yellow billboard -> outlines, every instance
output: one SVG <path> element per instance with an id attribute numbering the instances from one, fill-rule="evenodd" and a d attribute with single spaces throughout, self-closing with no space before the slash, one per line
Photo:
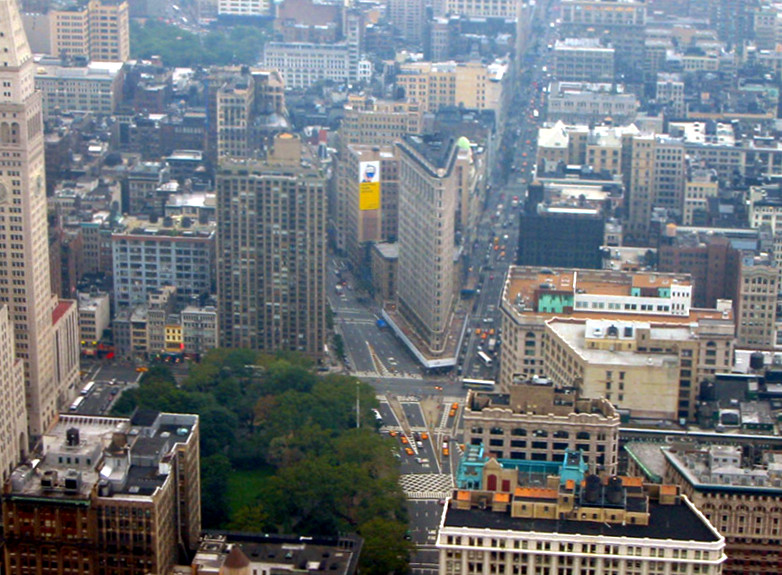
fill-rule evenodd
<path id="1" fill-rule="evenodd" d="M 380 161 L 359 162 L 359 207 L 360 211 L 376 210 L 380 210 L 380 195 L 381 191 L 380 178 Z"/>

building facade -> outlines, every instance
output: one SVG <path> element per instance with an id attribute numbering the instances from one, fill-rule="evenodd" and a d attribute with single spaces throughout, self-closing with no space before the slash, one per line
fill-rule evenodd
<path id="1" fill-rule="evenodd" d="M 692 283 L 687 275 L 636 273 L 602 270 L 555 269 L 511 266 L 500 303 L 503 332 L 499 381 L 501 389 L 506 390 L 518 379 L 524 380 L 536 375 L 548 376 L 559 387 L 577 387 L 584 397 L 605 397 L 618 407 L 634 410 L 639 417 L 694 418 L 700 383 L 707 375 L 731 369 L 735 328 L 730 304 L 726 302 L 713 309 L 696 309 L 691 306 Z"/>
<path id="2" fill-rule="evenodd" d="M 0 95 L 0 112 L 5 115 L 0 123 L 0 200 L 0 224 L 7 232 L 0 236 L 0 298 L 8 304 L 10 317 L 13 322 L 16 357 L 23 361 L 25 382 L 28 425 L 27 440 L 33 440 L 41 435 L 54 420 L 59 409 L 58 399 L 75 386 L 78 370 L 73 375 L 74 379 L 57 380 L 56 361 L 54 314 L 58 301 L 52 294 L 49 263 L 42 107 L 41 93 L 34 90 L 35 67 L 15 2 L 2 2 L 0 6 L 0 46 L 5 54 L 5 65 L 0 72 L 0 79 L 4 88 Z"/>
<path id="3" fill-rule="evenodd" d="M 217 158 L 228 156 L 243 158 L 250 156 L 250 129 L 253 118 L 254 100 L 254 89 L 252 77 L 248 74 L 231 77 L 217 92 Z"/>
<path id="4" fill-rule="evenodd" d="M 459 106 L 479 110 L 489 109 L 494 110 L 500 119 L 503 114 L 503 91 L 506 83 L 508 68 L 507 62 L 496 61 L 491 64 L 485 64 L 481 62 L 418 62 L 402 64 L 396 78 L 397 86 L 403 90 L 406 98 L 410 101 L 419 104 L 424 112 L 436 112 L 439 108 L 449 106 Z"/>
<path id="5" fill-rule="evenodd" d="M 369 81 L 372 76 L 372 66 L 370 62 L 360 59 L 356 50 L 348 43 L 320 44 L 301 42 L 270 42 L 265 45 L 263 65 L 267 68 L 279 70 L 288 88 L 305 89 L 318 82 L 327 80 L 339 83 Z"/>
<path id="6" fill-rule="evenodd" d="M 270 3 L 266 0 L 219 0 L 216 2 L 218 15 L 227 16 L 253 17 L 270 16 Z"/>
<path id="7" fill-rule="evenodd" d="M 400 311 L 421 339 L 423 345 L 433 354 L 442 353 L 446 346 L 447 332 L 457 292 L 454 258 L 457 209 L 460 193 L 456 176 L 456 165 L 459 160 L 459 148 L 452 141 L 435 146 L 433 140 L 412 136 L 396 144 L 399 161 L 399 255 L 397 273 L 397 292 Z"/>
<path id="8" fill-rule="evenodd" d="M 617 470 L 620 416 L 608 400 L 580 398 L 574 389 L 556 389 L 548 379 L 535 378 L 529 381 L 512 385 L 508 393 L 499 395 L 470 392 L 462 415 L 464 423 L 464 442 L 468 445 L 483 445 L 486 454 L 497 459 L 562 462 L 568 450 L 578 450 L 592 470 L 615 474 Z"/>
<path id="9" fill-rule="evenodd" d="M 768 349 L 773 347 L 776 340 L 776 309 L 778 293 L 779 272 L 767 262 L 754 265 L 742 265 L 739 283 L 739 290 L 738 311 L 736 320 L 737 330 L 737 346 L 764 349 Z"/>
<path id="10" fill-rule="evenodd" d="M 27 420 L 25 405 L 24 370 L 22 361 L 16 357 L 13 325 L 9 312 L 9 306 L 4 304 L 0 308 L 0 373 L 4 374 L 3 392 L 0 401 L 0 412 L 3 416 L 0 420 L 0 432 L 4 440 L 0 443 L 0 478 L 4 484 L 19 461 L 23 460 L 28 449 Z"/>
<path id="11" fill-rule="evenodd" d="M 54 10 L 50 12 L 51 40 L 51 54 L 57 57 L 77 57 L 101 62 L 116 61 L 125 62 L 130 56 L 129 9 L 127 1 L 122 0 L 91 0 L 86 5 L 76 6 L 62 10 Z"/>
<path id="12" fill-rule="evenodd" d="M 782 561 L 779 541 L 782 518 L 782 480 L 775 454 L 769 454 L 770 461 L 764 466 L 750 466 L 744 460 L 740 446 L 711 445 L 687 449 L 664 449 L 665 466 L 664 482 L 676 484 L 725 538 L 727 558 L 723 572 L 730 575 L 751 572 L 768 573 L 777 571 Z"/>
<path id="13" fill-rule="evenodd" d="M 219 325 L 216 307 L 206 306 L 202 308 L 188 305 L 181 313 L 181 325 L 183 349 L 185 354 L 197 356 L 203 355 L 210 350 L 219 347 Z"/>
<path id="14" fill-rule="evenodd" d="M 82 353 L 85 349 L 94 349 L 98 342 L 102 339 L 104 330 L 108 328 L 110 323 L 110 301 L 108 293 L 78 293 L 78 300 L 79 324 Z"/>
<path id="15" fill-rule="evenodd" d="M 426 28 L 426 15 L 425 2 L 422 0 L 390 0 L 388 7 L 391 21 L 394 27 L 405 41 L 418 46 L 423 46 L 424 34 Z"/>
<path id="16" fill-rule="evenodd" d="M 190 221 L 183 217 L 168 217 L 156 222 L 128 217 L 123 220 L 123 226 L 112 233 L 111 240 L 113 258 L 114 302 L 115 308 L 139 305 L 145 302 L 148 293 L 168 285 L 175 286 L 181 303 L 189 303 L 191 297 L 211 294 L 214 290 L 215 232 L 215 223 L 202 224 Z"/>
<path id="17" fill-rule="evenodd" d="M 130 57 L 129 7 L 127 0 L 91 0 L 88 5 L 90 55 L 90 59 L 96 61 L 127 61 Z"/>
<path id="18" fill-rule="evenodd" d="M 669 226 L 664 233 L 657 251 L 658 259 L 657 269 L 661 272 L 678 274 L 687 273 L 691 275 L 693 286 L 693 306 L 700 308 L 715 308 L 719 299 L 728 299 L 733 301 L 735 310 L 738 302 L 738 285 L 741 269 L 741 252 L 732 246 L 728 238 L 712 234 L 707 230 L 686 232 Z"/>
<path id="19" fill-rule="evenodd" d="M 433 3 L 434 12 L 436 16 L 459 15 L 470 18 L 498 18 L 515 21 L 519 18 L 521 11 L 521 7 L 519 3 L 512 0 L 490 0 L 486 1 L 476 0 L 435 0 Z"/>
<path id="20" fill-rule="evenodd" d="M 49 14 L 49 20 L 51 28 L 50 34 L 51 46 L 50 50 L 51 54 L 57 57 L 72 57 L 88 59 L 90 55 L 89 42 L 90 31 L 89 24 L 88 7 L 84 5 L 64 10 L 52 10 Z"/>
<path id="21" fill-rule="evenodd" d="M 554 77 L 559 80 L 572 81 L 613 82 L 614 78 L 614 48 L 609 46 L 603 46 L 598 39 L 586 38 L 567 38 L 555 42 L 553 53 L 553 67 Z"/>
<path id="22" fill-rule="evenodd" d="M 338 203 L 345 206 L 344 230 L 345 242 L 345 250 L 355 267 L 367 263 L 362 261 L 366 254 L 361 248 L 371 242 L 395 241 L 398 233 L 399 162 L 393 146 L 348 145 L 341 165 L 340 176 L 337 185 Z M 380 202 L 376 208 L 370 209 L 361 203 L 362 168 L 378 165 L 380 172 Z"/>
<path id="23" fill-rule="evenodd" d="M 634 121 L 640 104 L 637 95 L 624 91 L 624 86 L 610 83 L 578 82 L 568 82 L 558 81 L 550 83 L 547 101 L 547 119 L 551 122 L 562 121 L 566 123 L 596 123 L 611 118 L 616 124 L 625 125 Z"/>
<path id="24" fill-rule="evenodd" d="M 625 73 L 628 78 L 634 78 L 634 74 L 642 74 L 641 70 L 636 67 L 636 63 L 644 62 L 644 45 L 647 16 L 647 4 L 639 0 L 622 0 L 618 2 L 607 2 L 603 0 L 564 0 L 562 4 L 560 29 L 563 37 L 596 37 L 609 42 L 616 49 L 616 63 L 619 71 Z"/>
<path id="25" fill-rule="evenodd" d="M 275 139 L 274 149 L 266 161 L 224 160 L 217 173 L 217 242 L 218 304 L 221 344 L 228 347 L 241 347 L 269 351 L 287 350 L 300 351 L 316 358 L 321 358 L 325 341 L 325 310 L 326 182 L 317 160 L 292 135 L 284 134 Z"/>
<path id="26" fill-rule="evenodd" d="M 552 483 L 541 486 L 519 486 L 513 491 L 457 491 L 444 510 L 438 531 L 436 547 L 439 551 L 439 573 L 446 575 L 465 573 L 509 575 L 516 573 L 536 573 L 542 575 L 594 573 L 617 575 L 661 575 L 672 573 L 672 567 L 684 575 L 720 575 L 725 558 L 725 540 L 696 507 L 671 484 L 645 490 L 639 477 L 612 477 L 605 482 L 595 475 L 588 475 L 583 483 L 554 477 Z"/>
<path id="27" fill-rule="evenodd" d="M 88 112 L 102 116 L 110 116 L 115 113 L 122 96 L 123 78 L 121 62 L 93 62 L 84 67 L 67 67 L 51 65 L 37 67 L 35 82 L 36 87 L 43 95 L 43 114 L 45 121 L 58 113 L 75 111 Z"/>
<path id="28" fill-rule="evenodd" d="M 59 422 L 44 434 L 36 474 L 28 464 L 16 467 L 3 493 L 3 522 L 5 537 L 5 573 L 21 575 L 28 572 L 28 565 L 35 564 L 41 575 L 60 573 L 65 568 L 84 574 L 125 574 L 167 573 L 176 562 L 180 547 L 186 552 L 194 552 L 198 545 L 201 525 L 200 512 L 199 437 L 198 416 L 139 411 L 131 419 L 60 414 Z"/>

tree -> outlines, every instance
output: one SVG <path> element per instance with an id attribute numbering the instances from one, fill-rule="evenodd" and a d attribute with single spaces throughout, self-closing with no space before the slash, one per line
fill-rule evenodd
<path id="1" fill-rule="evenodd" d="M 337 357 L 340 358 L 344 357 L 345 353 L 344 341 L 342 335 L 335 333 L 333 337 L 333 343 L 334 351 Z"/>
<path id="2" fill-rule="evenodd" d="M 370 520 L 361 527 L 360 533 L 364 539 L 364 543 L 360 559 L 360 570 L 363 575 L 383 575 L 407 573 L 409 568 L 409 557 L 413 547 L 412 543 L 404 538 L 407 532 L 407 525 L 401 522 L 388 520 L 381 518 L 376 518 Z"/>
<path id="3" fill-rule="evenodd" d="M 231 469 L 230 462 L 226 456 L 221 454 L 217 454 L 201 459 L 201 495 L 202 523 L 204 528 L 219 528 L 228 518 L 228 507 L 227 484 Z"/>
<path id="4" fill-rule="evenodd" d="M 231 530 L 249 532 L 267 532 L 273 529 L 273 525 L 270 522 L 269 515 L 261 504 L 256 503 L 243 506 L 234 513 L 227 527 Z"/>

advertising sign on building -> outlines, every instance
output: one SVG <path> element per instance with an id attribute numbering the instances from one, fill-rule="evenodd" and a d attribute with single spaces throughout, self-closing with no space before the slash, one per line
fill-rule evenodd
<path id="1" fill-rule="evenodd" d="M 359 207 L 360 211 L 376 210 L 380 209 L 380 161 L 359 162 L 359 175 L 360 179 L 359 184 Z"/>

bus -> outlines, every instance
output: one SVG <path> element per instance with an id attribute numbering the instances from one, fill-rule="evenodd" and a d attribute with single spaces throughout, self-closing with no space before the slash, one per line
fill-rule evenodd
<path id="1" fill-rule="evenodd" d="M 95 381 L 90 381 L 81 389 L 80 393 L 83 397 L 87 395 L 94 389 L 95 385 Z"/>
<path id="2" fill-rule="evenodd" d="M 71 405 L 70 404 L 69 411 L 70 411 L 74 412 L 78 410 L 82 403 L 84 402 L 85 398 L 84 396 L 80 396 L 75 399 Z"/>
<path id="3" fill-rule="evenodd" d="M 463 389 L 468 389 L 486 391 L 493 391 L 496 385 L 494 380 L 490 380 L 474 379 L 462 379 Z"/>
<path id="4" fill-rule="evenodd" d="M 486 367 L 491 367 L 493 362 L 492 361 L 492 360 L 486 353 L 482 351 L 478 351 L 477 353 L 478 357 Z"/>

